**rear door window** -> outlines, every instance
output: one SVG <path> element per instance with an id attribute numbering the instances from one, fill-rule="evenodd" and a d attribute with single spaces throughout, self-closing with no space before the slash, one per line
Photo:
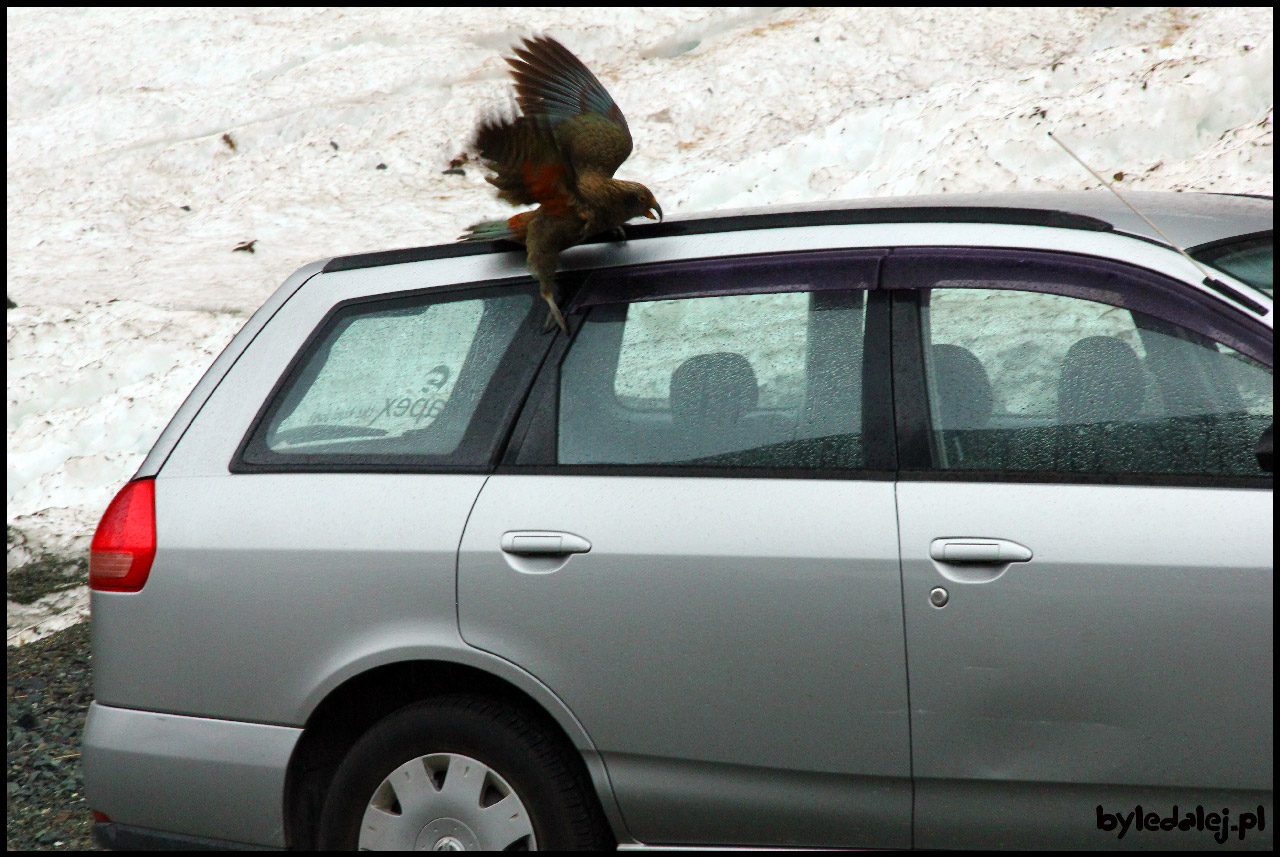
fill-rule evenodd
<path id="1" fill-rule="evenodd" d="M 856 469 L 868 466 L 863 440 L 863 354 L 868 292 L 874 269 L 869 263 L 809 258 L 792 261 L 740 259 L 666 266 L 661 272 L 635 272 L 622 283 L 598 283 L 593 292 L 602 301 L 630 291 L 638 300 L 594 305 L 562 364 L 559 397 L 557 462 L 572 465 L 635 465 L 727 468 Z"/>

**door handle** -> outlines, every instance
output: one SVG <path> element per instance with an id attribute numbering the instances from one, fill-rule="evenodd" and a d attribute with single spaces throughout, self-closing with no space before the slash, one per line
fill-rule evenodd
<path id="1" fill-rule="evenodd" d="M 1029 548 L 1012 541 L 1001 539 L 956 537 L 935 539 L 930 543 L 929 556 L 938 562 L 960 564 L 1004 564 L 1012 562 L 1025 562 L 1033 559 L 1033 553 Z"/>
<path id="2" fill-rule="evenodd" d="M 585 553 L 590 551 L 592 545 L 586 539 L 566 532 L 550 531 L 510 531 L 503 534 L 501 541 L 501 549 L 507 553 L 521 555 L 563 555 L 573 553 Z"/>

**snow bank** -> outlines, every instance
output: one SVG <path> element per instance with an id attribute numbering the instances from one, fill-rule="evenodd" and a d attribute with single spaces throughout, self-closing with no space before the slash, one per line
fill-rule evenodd
<path id="1" fill-rule="evenodd" d="M 1050 127 L 1106 175 L 1123 172 L 1122 187 L 1272 192 L 1272 12 L 1270 8 L 1145 9 L 326 9 L 11 9 L 7 11 L 7 291 L 21 308 L 8 311 L 8 524 L 24 528 L 32 545 L 63 551 L 81 549 L 98 517 L 208 364 L 252 310 L 297 266 L 326 256 L 451 241 L 466 224 L 504 211 L 476 170 L 444 175 L 480 117 L 511 98 L 503 55 L 520 36 L 541 31 L 561 39 L 596 71 L 628 116 L 637 150 L 618 175 L 648 183 L 669 214 L 775 203 L 920 193 L 1089 187 L 1092 182 L 1043 135 Z"/>

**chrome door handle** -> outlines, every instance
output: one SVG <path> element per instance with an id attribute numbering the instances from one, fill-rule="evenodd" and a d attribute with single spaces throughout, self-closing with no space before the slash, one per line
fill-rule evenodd
<path id="1" fill-rule="evenodd" d="M 585 553 L 590 551 L 591 545 L 586 539 L 566 532 L 550 531 L 510 531 L 503 534 L 501 541 L 501 548 L 504 552 L 521 555 L 562 555 L 572 553 Z"/>
<path id="2" fill-rule="evenodd" d="M 1012 541 L 1001 539 L 956 537 L 934 539 L 930 545 L 929 556 L 938 562 L 962 564 L 1003 564 L 1013 562 L 1025 562 L 1033 559 L 1033 553 L 1029 548 Z"/>

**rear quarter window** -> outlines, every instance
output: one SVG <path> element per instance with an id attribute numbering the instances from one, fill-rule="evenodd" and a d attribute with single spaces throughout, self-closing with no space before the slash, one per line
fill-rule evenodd
<path id="1" fill-rule="evenodd" d="M 527 323 L 534 300 L 530 290 L 504 290 L 438 296 L 368 300 L 339 307 L 325 320 L 294 363 L 262 412 L 237 461 L 243 466 L 258 468 L 373 466 L 413 462 L 421 464 L 483 465 L 493 452 L 495 410 L 506 411 L 512 397 L 499 390 L 534 368 L 529 346 L 535 345 Z"/>
<path id="2" fill-rule="evenodd" d="M 315 368 L 307 367 L 315 378 L 293 396 L 296 402 L 269 430 L 265 441 L 272 450 L 282 451 L 350 442 L 361 444 L 360 438 L 404 438 L 408 433 L 429 430 L 454 394 L 459 372 L 474 340 L 485 303 L 481 300 L 467 300 L 353 316 L 330 335 L 331 341 L 312 358 Z M 425 432 L 421 448 L 441 453 L 452 452 L 461 436 L 453 432 Z"/>

